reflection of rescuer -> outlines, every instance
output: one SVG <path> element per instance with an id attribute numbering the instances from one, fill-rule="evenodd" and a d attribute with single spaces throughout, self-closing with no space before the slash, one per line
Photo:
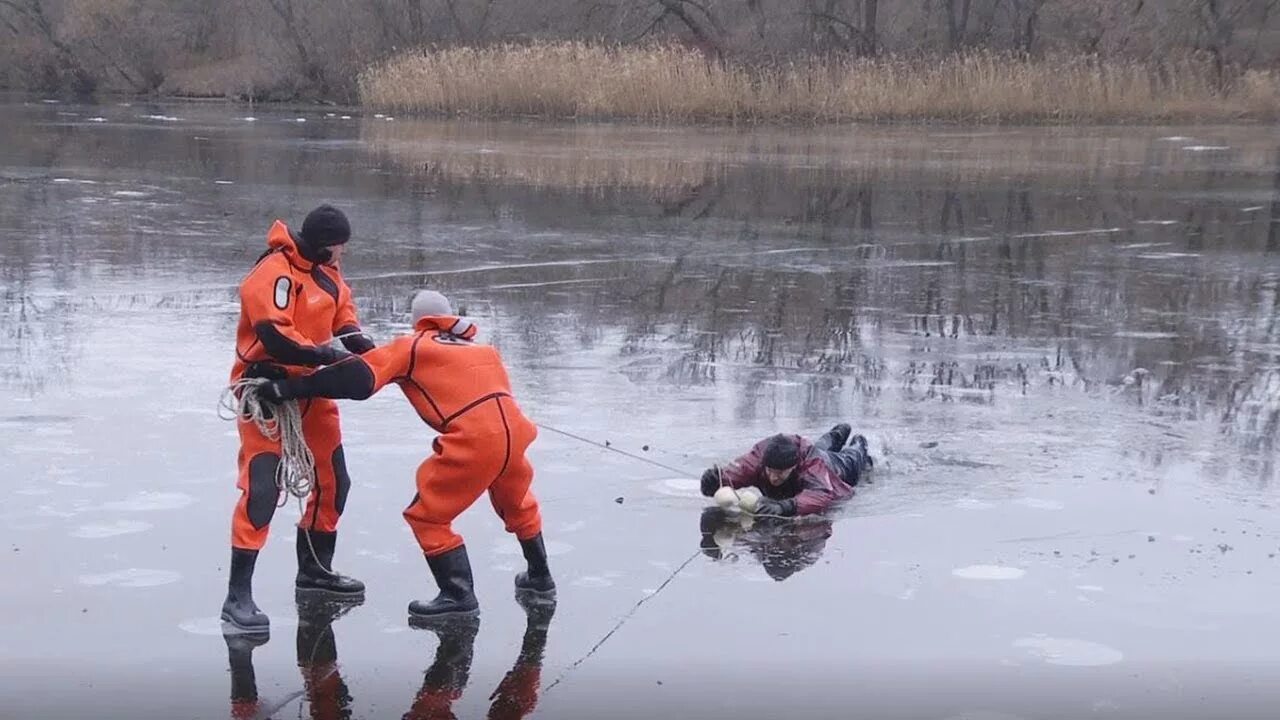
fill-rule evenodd
<path id="1" fill-rule="evenodd" d="M 268 249 L 240 285 L 241 308 L 231 382 L 250 377 L 279 378 L 299 376 L 318 366 L 332 364 L 349 354 L 328 345 L 335 335 L 343 335 L 343 344 L 355 354 L 370 351 L 374 345 L 360 331 L 351 292 L 337 266 L 351 228 L 343 212 L 324 204 L 307 215 L 297 235 L 283 223 L 276 220 L 267 234 Z M 297 589 L 360 597 L 365 588 L 359 581 L 331 573 L 338 523 L 351 484 L 344 461 L 337 404 L 330 400 L 318 399 L 301 405 L 303 436 L 315 459 L 315 485 L 297 529 Z M 280 441 L 265 437 L 254 422 L 241 417 L 237 423 L 240 439 L 238 487 L 242 493 L 233 514 L 231 566 L 228 593 L 222 611 L 222 619 L 246 630 L 266 630 L 270 622 L 252 599 L 251 583 L 258 552 L 266 543 L 269 526 L 280 497 L 275 475 L 281 461 Z"/>
<path id="2" fill-rule="evenodd" d="M 352 608 L 352 604 L 340 601 L 327 600 L 322 597 L 298 598 L 297 605 L 299 622 L 296 634 L 297 664 L 302 675 L 307 702 L 312 720 L 349 720 L 352 716 L 351 707 L 353 698 L 341 673 L 333 624 Z"/>
<path id="3" fill-rule="evenodd" d="M 463 695 L 469 682 L 475 642 L 479 627 L 479 616 L 434 617 L 421 622 L 423 627 L 434 632 L 439 640 L 432 665 L 425 671 L 422 685 L 411 707 L 401 720 L 456 720 L 453 706 Z M 488 720 L 520 720 L 532 713 L 538 703 L 542 668 L 550 624 L 556 609 L 555 601 L 528 593 L 517 593 L 517 600 L 526 612 L 526 625 L 519 654 L 510 670 L 490 695 L 491 704 L 487 716 Z"/>
<path id="4" fill-rule="evenodd" d="M 534 470 L 524 454 L 537 435 L 536 426 L 525 417 L 512 395 L 508 373 L 496 348 L 473 341 L 477 328 L 468 320 L 456 316 L 443 294 L 422 290 L 413 299 L 411 311 L 416 330 L 359 357 L 352 357 L 308 376 L 267 383 L 259 388 L 259 398 L 269 402 L 312 397 L 366 399 L 389 383 L 396 382 L 425 423 L 441 434 L 433 442 L 433 452 L 417 470 L 417 494 L 403 514 L 424 553 L 440 591 L 432 602 L 411 602 L 408 609 L 412 617 L 425 617 L 478 610 L 471 570 L 464 539 L 452 530 L 452 521 L 486 492 L 507 530 L 518 537 L 529 568 L 514 580 L 518 590 L 549 594 L 556 588 L 547 564 L 539 506 L 531 490 Z"/>
<path id="5" fill-rule="evenodd" d="M 706 470 L 701 477 L 701 493 L 710 498 L 722 485 L 734 488 L 755 487 L 763 493 L 756 508 L 757 514 L 785 517 L 818 513 L 854 495 L 854 487 L 873 463 L 867 449 L 866 439 L 859 434 L 850 440 L 851 426 L 840 423 L 814 442 L 795 434 L 778 434 L 757 442 L 749 452 L 722 468 L 718 467 Z"/>

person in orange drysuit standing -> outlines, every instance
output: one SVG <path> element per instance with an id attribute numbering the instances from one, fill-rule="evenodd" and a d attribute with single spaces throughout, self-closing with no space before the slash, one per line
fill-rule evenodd
<path id="1" fill-rule="evenodd" d="M 440 434 L 433 442 L 434 453 L 421 464 L 417 473 L 417 494 L 403 514 L 422 549 L 440 591 L 432 602 L 413 601 L 408 608 L 411 619 L 479 610 L 464 539 L 452 530 L 452 521 L 486 492 L 507 530 L 518 538 L 529 567 L 514 580 L 518 590 L 550 596 L 556 588 L 548 567 L 539 506 L 531 489 L 534 470 L 524 454 L 538 433 L 513 398 L 508 374 L 496 348 L 473 341 L 478 329 L 471 321 L 455 316 L 446 297 L 433 291 L 420 291 L 411 303 L 415 331 L 357 357 L 350 357 L 310 375 L 267 383 L 259 388 L 259 397 L 269 403 L 301 398 L 331 398 L 366 399 L 391 382 L 396 382 L 422 419 Z"/>
<path id="2" fill-rule="evenodd" d="M 330 365 L 350 355 L 329 345 L 336 334 L 341 336 L 345 347 L 356 354 L 373 350 L 374 344 L 361 333 L 351 291 L 341 275 L 339 261 L 350 235 L 350 223 L 340 210 L 324 204 L 307 215 L 297 235 L 278 219 L 267 233 L 268 248 L 238 288 L 241 306 L 231 382 L 248 377 L 275 378 L 298 377 L 319 366 Z M 344 508 L 350 484 L 343 451 L 337 404 L 330 400 L 318 399 L 302 403 L 303 435 L 315 458 L 315 485 L 297 529 L 298 570 L 294 586 L 301 591 L 317 591 L 348 598 L 362 597 L 364 584 L 332 572 L 338 521 Z M 258 553 L 265 544 L 279 495 L 275 477 L 280 461 L 280 443 L 263 435 L 251 420 L 238 419 L 240 441 L 238 487 L 241 494 L 233 512 L 231 569 L 221 619 L 245 630 L 266 631 L 270 621 L 253 600 L 251 582 Z"/>

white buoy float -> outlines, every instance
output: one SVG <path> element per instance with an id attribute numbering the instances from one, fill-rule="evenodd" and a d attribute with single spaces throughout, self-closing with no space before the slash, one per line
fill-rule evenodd
<path id="1" fill-rule="evenodd" d="M 715 493 L 713 498 L 717 505 L 723 509 L 729 509 L 738 506 L 739 502 L 739 496 L 732 487 L 726 486 L 721 486 Z"/>
<path id="2" fill-rule="evenodd" d="M 713 499 L 720 508 L 727 510 L 740 509 L 748 513 L 754 513 L 762 496 L 761 491 L 755 487 L 748 487 L 737 490 L 728 486 L 722 486 L 715 492 Z"/>

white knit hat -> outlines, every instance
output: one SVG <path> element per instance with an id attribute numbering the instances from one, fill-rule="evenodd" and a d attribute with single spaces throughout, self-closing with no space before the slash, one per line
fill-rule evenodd
<path id="1" fill-rule="evenodd" d="M 424 316 L 449 316 L 454 314 L 450 302 L 445 296 L 438 292 L 430 290 L 421 290 L 414 295 L 411 305 L 412 321 L 415 323 Z"/>

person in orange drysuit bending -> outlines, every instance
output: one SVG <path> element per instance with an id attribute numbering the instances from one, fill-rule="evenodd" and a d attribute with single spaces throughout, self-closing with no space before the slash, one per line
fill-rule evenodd
<path id="1" fill-rule="evenodd" d="M 403 514 L 422 549 L 440 591 L 432 602 L 413 601 L 408 607 L 411 619 L 478 610 L 464 538 L 452 531 L 451 522 L 486 492 L 507 530 L 517 536 L 529 568 L 515 579 L 517 590 L 550 595 L 556 589 L 548 567 L 539 506 L 531 490 L 533 470 L 524 453 L 537 436 L 536 426 L 525 417 L 512 395 L 508 374 L 496 348 L 473 341 L 478 328 L 468 320 L 455 316 L 446 297 L 432 291 L 421 291 L 413 298 L 412 313 L 416 331 L 357 357 L 345 359 L 312 375 L 271 382 L 259 388 L 259 397 L 269 402 L 312 397 L 366 399 L 391 382 L 396 382 L 424 422 L 441 434 L 433 442 L 434 453 L 421 464 L 417 473 L 417 494 Z"/>
<path id="2" fill-rule="evenodd" d="M 274 222 L 267 235 L 268 248 L 242 282 L 239 289 L 241 307 L 231 381 L 249 377 L 276 379 L 301 376 L 317 366 L 330 365 L 350 355 L 329 345 L 335 335 L 343 335 L 344 346 L 353 353 L 369 352 L 375 345 L 361 333 L 351 291 L 344 280 L 338 264 L 350 235 L 350 223 L 340 210 L 324 204 L 307 215 L 297 235 L 281 221 Z M 302 403 L 303 435 L 315 458 L 315 486 L 297 530 L 297 589 L 351 598 L 361 597 L 365 587 L 357 580 L 332 573 L 338 522 L 344 508 L 350 484 L 343 452 L 337 404 L 330 400 L 318 399 Z M 266 631 L 270 621 L 252 599 L 252 578 L 258 553 L 265 543 L 279 496 L 275 476 L 280 461 L 280 443 L 263 435 L 251 420 L 238 419 L 240 441 L 238 487 L 241 494 L 233 512 L 231 565 L 227 596 L 222 609 L 222 620 L 249 631 Z"/>

